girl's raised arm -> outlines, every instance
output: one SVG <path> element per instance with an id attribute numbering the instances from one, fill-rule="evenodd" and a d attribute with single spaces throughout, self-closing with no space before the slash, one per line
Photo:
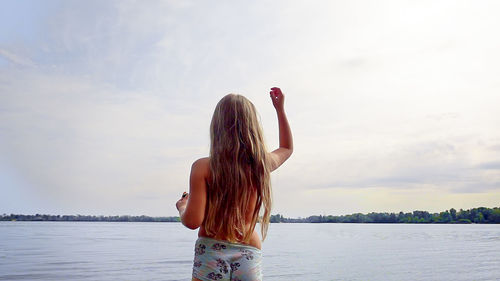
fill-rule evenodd
<path id="1" fill-rule="evenodd" d="M 275 107 L 278 119 L 279 131 L 279 148 L 275 150 L 270 153 L 271 157 L 271 171 L 275 170 L 285 162 L 289 158 L 293 151 L 293 139 L 291 131 L 286 115 L 284 108 L 284 96 L 280 88 L 272 87 L 270 92 L 270 96 L 272 100 L 273 106 Z"/>

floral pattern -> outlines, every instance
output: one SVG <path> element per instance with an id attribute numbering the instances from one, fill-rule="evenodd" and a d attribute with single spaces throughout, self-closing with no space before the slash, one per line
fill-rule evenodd
<path id="1" fill-rule="evenodd" d="M 228 267 L 225 261 L 219 258 L 215 261 L 217 261 L 217 267 L 219 267 L 219 271 L 222 273 L 223 273 L 227 274 L 228 272 Z"/>
<path id="2" fill-rule="evenodd" d="M 236 262 L 235 263 L 231 263 L 230 266 L 232 271 L 236 271 L 238 268 L 239 266 L 240 268 L 240 263 Z"/>
<path id="3" fill-rule="evenodd" d="M 195 256 L 202 255 L 205 253 L 206 246 L 205 245 L 200 243 L 196 248 L 195 251 Z"/>
<path id="4" fill-rule="evenodd" d="M 218 243 L 216 243 L 212 245 L 211 249 L 219 251 L 223 249 L 226 249 L 226 245 Z"/>
<path id="5" fill-rule="evenodd" d="M 248 250 L 244 249 L 240 249 L 241 254 L 242 252 L 242 256 L 243 256 L 248 260 L 253 260 L 254 257 L 253 256 L 252 252 Z"/>
<path id="6" fill-rule="evenodd" d="M 208 278 L 212 280 L 218 280 L 223 278 L 222 274 L 213 272 L 211 272 L 207 275 L 207 279 Z"/>
<path id="7" fill-rule="evenodd" d="M 207 238 L 200 238 L 195 245 L 195 256 L 193 264 L 193 276 L 199 279 L 220 281 L 227 280 L 235 281 L 250 280 L 261 280 L 262 276 L 261 269 L 261 254 L 259 250 L 254 248 L 226 243 Z"/>

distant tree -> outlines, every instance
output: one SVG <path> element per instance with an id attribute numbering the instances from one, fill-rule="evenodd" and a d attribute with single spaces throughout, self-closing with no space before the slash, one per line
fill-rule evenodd
<path id="1" fill-rule="evenodd" d="M 270 223 L 279 223 L 280 221 L 280 214 L 276 214 L 278 215 L 271 215 L 270 218 Z"/>
<path id="2" fill-rule="evenodd" d="M 470 210 L 468 214 L 468 219 L 470 219 L 470 220 L 475 222 L 475 221 L 478 216 L 478 212 L 477 208 L 474 208 L 470 209 Z"/>
<path id="3" fill-rule="evenodd" d="M 452 207 L 449 211 L 450 215 L 451 215 L 451 219 L 454 221 L 458 220 L 457 219 L 457 217 L 456 213 L 457 213 L 455 209 L 453 208 Z"/>
<path id="4" fill-rule="evenodd" d="M 490 218 L 490 216 L 493 210 L 489 208 L 481 207 L 479 207 L 478 210 L 478 212 L 482 213 L 484 220 L 485 223 L 489 222 Z"/>
<path id="5" fill-rule="evenodd" d="M 474 222 L 477 223 L 483 223 L 484 221 L 484 217 L 482 213 L 480 212 L 478 212 L 476 216 L 476 218 L 474 218 Z"/>
<path id="6" fill-rule="evenodd" d="M 451 222 L 453 220 L 451 215 L 449 211 L 447 210 L 443 213 L 442 214 L 442 218 L 443 218 L 442 222 L 447 223 Z M 441 213 L 440 214 L 441 216 Z"/>
<path id="7" fill-rule="evenodd" d="M 500 208 L 494 208 L 491 213 L 488 220 L 491 223 L 500 223 Z"/>
<path id="8" fill-rule="evenodd" d="M 393 213 L 391 213 L 389 217 L 389 222 L 394 223 L 398 222 L 397 221 L 397 218 L 395 214 Z"/>

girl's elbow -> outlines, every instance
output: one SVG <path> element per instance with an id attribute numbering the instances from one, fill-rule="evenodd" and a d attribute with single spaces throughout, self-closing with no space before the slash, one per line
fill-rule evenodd
<path id="1" fill-rule="evenodd" d="M 194 230 L 200 227 L 202 223 L 196 220 L 184 218 L 181 221 L 184 226 L 190 229 Z"/>
<path id="2" fill-rule="evenodd" d="M 192 230 L 194 230 L 200 227 L 200 225 L 198 224 L 193 223 L 189 222 L 183 222 L 183 225 Z"/>

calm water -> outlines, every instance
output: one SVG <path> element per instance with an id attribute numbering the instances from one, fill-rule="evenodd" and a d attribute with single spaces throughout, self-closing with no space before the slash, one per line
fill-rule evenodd
<path id="1" fill-rule="evenodd" d="M 263 243 L 264 273 L 265 280 L 455 280 L 500 280 L 500 225 L 416 225 L 394 224 L 271 224 L 267 240 Z M 0 280 L 190 280 L 194 243 L 197 232 L 186 229 L 179 223 L 59 222 L 0 222 Z"/>

